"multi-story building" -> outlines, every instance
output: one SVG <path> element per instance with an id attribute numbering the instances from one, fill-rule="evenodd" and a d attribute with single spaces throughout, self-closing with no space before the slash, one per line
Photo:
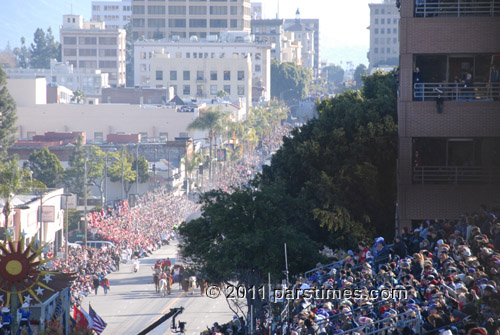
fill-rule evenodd
<path id="1" fill-rule="evenodd" d="M 16 79 L 27 78 L 36 78 L 45 77 L 48 84 L 56 84 L 64 86 L 72 90 L 72 91 L 81 90 L 89 97 L 97 97 L 101 95 L 102 88 L 108 87 L 108 73 L 103 73 L 97 69 L 74 69 L 73 65 L 66 63 L 58 62 L 54 59 L 52 59 L 50 65 L 50 69 L 34 69 L 12 68 L 6 68 L 5 71 L 9 79 L 10 78 Z"/>
<path id="2" fill-rule="evenodd" d="M 300 41 L 302 46 L 302 66 L 312 68 L 314 77 L 319 76 L 320 50 L 319 19 L 301 19 L 299 9 L 296 10 L 296 19 L 285 19 L 283 26 L 284 30 L 294 32 L 295 34 L 296 41 Z"/>
<path id="3" fill-rule="evenodd" d="M 211 35 L 218 35 L 223 31 L 227 30 L 238 31 L 246 31 L 250 32 L 251 9 L 250 0 L 212 1 L 193 1 L 189 2 L 176 0 L 156 1 L 134 0 L 132 3 L 132 32 L 134 41 L 142 37 L 146 39 L 179 38 L 188 38 L 195 35 L 199 38 L 205 38 Z"/>
<path id="4" fill-rule="evenodd" d="M 251 24 L 251 32 L 255 37 L 255 41 L 265 43 L 272 44 L 271 55 L 272 59 L 276 59 L 281 62 L 282 60 L 282 47 L 284 35 L 283 24 L 283 19 L 252 19 Z"/>
<path id="5" fill-rule="evenodd" d="M 254 20 L 261 20 L 263 19 L 263 15 L 262 3 L 260 2 L 251 2 L 251 19 Z"/>
<path id="6" fill-rule="evenodd" d="M 62 47 L 62 61 L 71 64 L 76 69 L 88 69 L 92 70 L 99 69 L 104 73 L 108 73 L 109 77 L 109 83 L 114 86 L 126 85 L 126 33 L 124 29 L 107 30 L 104 22 L 83 22 L 82 15 L 63 15 L 63 24 L 60 29 L 60 39 Z"/>
<path id="7" fill-rule="evenodd" d="M 131 7 L 131 0 L 124 0 L 120 1 L 92 1 L 92 21 L 105 22 L 106 29 L 110 29 L 114 30 L 119 29 L 125 29 L 125 27 L 130 21 L 132 12 Z"/>
<path id="8" fill-rule="evenodd" d="M 283 62 L 290 62 L 294 63 L 298 65 L 302 65 L 302 46 L 300 41 L 295 41 L 295 32 L 289 31 L 284 33 L 284 38 L 282 39 L 281 60 Z"/>
<path id="9" fill-rule="evenodd" d="M 252 66 L 250 71 L 244 78 L 252 80 L 250 88 L 244 92 L 250 92 L 252 86 L 265 88 L 264 97 L 266 101 L 270 99 L 270 66 L 271 58 L 270 53 L 271 45 L 263 43 L 256 43 L 250 42 L 247 38 L 235 39 L 211 41 L 201 39 L 196 41 L 191 40 L 175 41 L 170 40 L 152 41 L 138 41 L 134 43 L 134 82 L 135 86 L 146 86 L 155 87 L 155 78 L 156 74 L 151 64 L 152 57 L 156 53 L 170 55 L 170 62 L 173 59 L 180 59 L 182 67 L 191 67 L 190 63 L 198 59 L 210 60 L 219 59 L 227 60 L 249 58 Z M 213 97 L 212 90 L 207 88 L 205 95 Z M 196 96 L 197 91 L 191 88 L 190 93 L 185 95 Z M 192 72 L 190 79 L 195 78 L 195 72 Z M 232 90 L 237 95 L 237 89 L 235 86 Z M 182 83 L 180 76 L 178 86 Z M 177 92 L 180 96 L 180 85 Z M 223 86 L 217 89 L 222 90 Z M 234 34 L 226 34 L 230 36 Z"/>
<path id="10" fill-rule="evenodd" d="M 199 52 L 197 58 L 192 58 L 188 61 L 183 57 L 172 57 L 176 54 L 165 53 L 167 54 L 155 53 L 151 60 L 151 72 L 153 75 L 151 79 L 152 86 L 157 87 L 173 87 L 175 94 L 185 100 L 189 100 L 193 97 L 199 99 L 212 99 L 216 97 L 220 91 L 224 91 L 231 101 L 237 101 L 242 100 L 248 108 L 252 103 L 252 80 L 251 76 L 252 64 L 251 58 L 242 53 L 237 56 L 229 55 L 229 57 L 218 55 L 211 57 L 203 57 L 203 53 Z M 198 48 L 198 50 L 206 50 L 203 48 Z"/>
<path id="11" fill-rule="evenodd" d="M 421 220 L 446 219 L 457 219 L 460 214 L 479 212 L 482 204 L 488 207 L 498 206 L 500 195 L 500 90 L 500 40 L 496 32 L 500 31 L 500 8 L 497 1 L 470 2 L 454 1 L 440 2 L 425 0 L 418 2 L 418 7 L 413 0 L 402 0 L 400 10 L 400 92 L 398 100 L 399 156 L 398 171 L 398 211 L 400 227 L 409 226 Z"/>
<path id="12" fill-rule="evenodd" d="M 398 27 L 400 14 L 396 6 L 396 0 L 384 0 L 380 3 L 373 3 L 369 4 L 370 12 L 370 24 L 368 29 L 370 30 L 370 48 L 367 55 L 369 62 L 369 70 L 379 67 L 397 66 L 399 62 L 399 42 Z"/>

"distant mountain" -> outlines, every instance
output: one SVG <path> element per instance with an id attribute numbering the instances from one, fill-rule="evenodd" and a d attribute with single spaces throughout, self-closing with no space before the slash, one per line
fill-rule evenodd
<path id="1" fill-rule="evenodd" d="M 3 0 L 0 6 L 0 50 L 4 49 L 9 41 L 11 48 L 21 45 L 20 38 L 25 36 L 27 46 L 33 42 L 33 35 L 37 28 L 42 28 L 45 32 L 50 26 L 57 41 L 59 39 L 59 27 L 62 23 L 62 15 L 71 13 L 83 15 L 85 20 L 89 19 L 91 15 L 91 0 L 16 0 Z"/>
<path id="2" fill-rule="evenodd" d="M 320 55 L 321 59 L 327 59 L 330 63 L 334 63 L 336 65 L 341 65 L 346 70 L 346 64 L 348 61 L 352 62 L 354 69 L 357 65 L 362 64 L 368 66 L 369 62 L 368 63 L 367 53 L 369 50 L 369 46 L 340 46 L 338 47 L 334 47 L 327 49 L 320 49 Z"/>

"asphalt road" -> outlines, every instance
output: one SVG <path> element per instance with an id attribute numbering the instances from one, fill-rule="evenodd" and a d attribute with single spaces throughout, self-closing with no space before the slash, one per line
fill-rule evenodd
<path id="1" fill-rule="evenodd" d="M 89 301 L 95 311 L 108 325 L 102 335 L 120 334 L 127 335 L 137 334 L 142 330 L 165 314 L 169 312 L 171 308 L 184 307 L 184 312 L 175 319 L 186 323 L 185 335 L 197 335 L 215 322 L 224 323 L 230 321 L 233 315 L 224 298 L 211 299 L 200 295 L 200 290 L 196 288 L 193 295 L 185 293 L 179 289 L 178 283 L 174 283 L 171 296 L 161 297 L 155 290 L 152 280 L 152 267 L 157 259 L 163 259 L 169 257 L 174 265 L 176 260 L 177 245 L 172 243 L 159 250 L 149 257 L 141 259 L 140 267 L 137 273 L 132 272 L 132 263 L 121 264 L 120 271 L 108 275 L 111 289 L 105 297 L 101 286 L 97 296 L 91 295 L 84 300 L 83 307 L 88 311 Z M 157 335 L 174 333 L 170 328 L 172 323 L 170 319 L 148 334 Z"/>

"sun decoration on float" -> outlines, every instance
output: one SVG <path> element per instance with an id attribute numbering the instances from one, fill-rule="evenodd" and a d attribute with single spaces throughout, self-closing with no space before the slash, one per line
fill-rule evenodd
<path id="1" fill-rule="evenodd" d="M 57 272 L 40 270 L 42 265 L 52 260 L 52 259 L 39 260 L 45 246 L 42 246 L 39 250 L 34 249 L 34 239 L 25 248 L 25 240 L 24 236 L 16 243 L 12 241 L 9 235 L 7 234 L 8 241 L 7 245 L 0 243 L 0 304 L 6 294 L 7 299 L 6 304 L 9 307 L 12 294 L 16 293 L 21 304 L 25 301 L 29 303 L 34 299 L 40 302 L 38 295 L 42 296 L 44 289 L 55 291 L 41 282 L 43 279 L 47 284 Z"/>

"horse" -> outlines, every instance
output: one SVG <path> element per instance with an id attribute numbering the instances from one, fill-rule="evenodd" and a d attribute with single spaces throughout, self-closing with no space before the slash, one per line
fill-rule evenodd
<path id="1" fill-rule="evenodd" d="M 153 281 L 155 285 L 155 289 L 158 294 L 159 290 L 159 277 L 158 273 L 155 272 L 153 275 Z"/>
<path id="2" fill-rule="evenodd" d="M 160 292 L 164 298 L 168 293 L 169 295 L 168 283 L 166 279 L 160 279 L 159 282 Z"/>
<path id="3" fill-rule="evenodd" d="M 191 293 L 192 296 L 194 293 L 194 287 L 196 284 L 196 276 L 192 276 L 188 278 L 188 292 L 192 292 Z"/>

